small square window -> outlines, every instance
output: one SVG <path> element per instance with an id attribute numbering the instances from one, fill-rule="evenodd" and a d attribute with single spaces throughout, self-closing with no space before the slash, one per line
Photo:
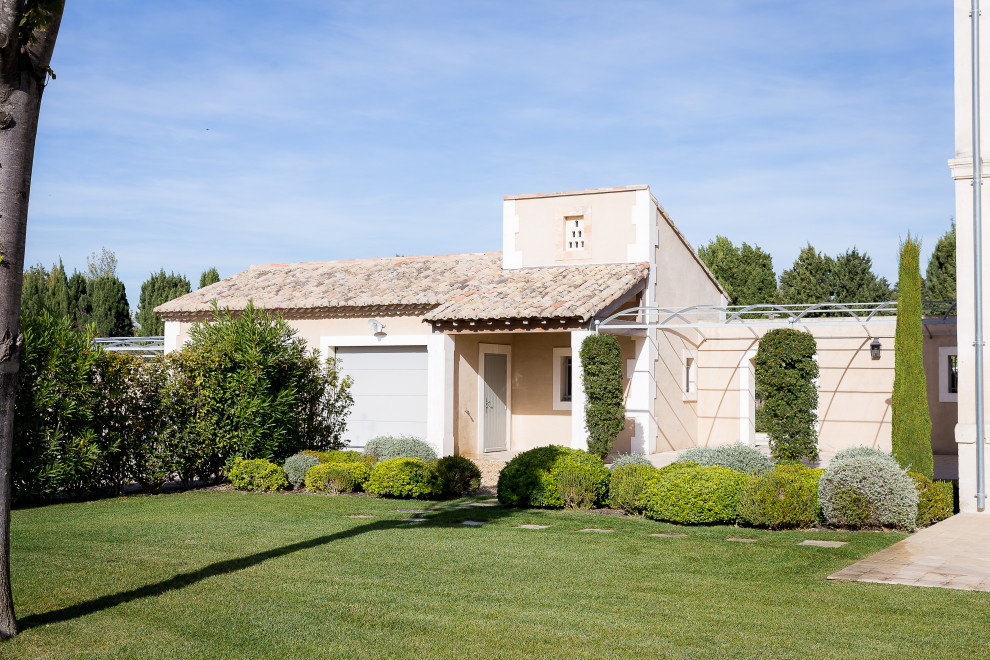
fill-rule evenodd
<path id="1" fill-rule="evenodd" d="M 947 365 L 948 373 L 947 393 L 951 394 L 958 394 L 958 355 L 949 355 L 947 356 L 948 363 Z"/>

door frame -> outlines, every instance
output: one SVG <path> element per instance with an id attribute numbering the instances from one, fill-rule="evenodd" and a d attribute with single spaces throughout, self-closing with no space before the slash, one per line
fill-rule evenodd
<path id="1" fill-rule="evenodd" d="M 495 451 L 508 451 L 511 447 L 511 393 L 512 389 L 511 376 L 512 372 L 511 355 L 511 345 L 480 343 L 479 348 L 478 377 L 478 418 L 477 422 L 478 450 L 479 456 L 490 452 L 485 452 L 484 432 L 485 406 L 484 396 L 485 392 L 485 354 L 506 354 L 506 400 L 505 449 Z"/>

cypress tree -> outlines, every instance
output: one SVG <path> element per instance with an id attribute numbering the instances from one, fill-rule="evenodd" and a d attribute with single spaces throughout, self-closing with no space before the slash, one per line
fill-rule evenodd
<path id="1" fill-rule="evenodd" d="M 82 297 L 80 305 L 84 323 L 93 323 L 95 335 L 100 337 L 123 336 L 131 336 L 133 332 L 133 325 L 123 283 L 116 276 L 100 276 L 88 281 L 86 295 Z"/>
<path id="2" fill-rule="evenodd" d="M 21 315 L 27 319 L 38 319 L 45 311 L 57 318 L 69 317 L 70 313 L 68 284 L 65 274 L 64 266 L 60 260 L 50 271 L 40 264 L 30 267 L 24 274 L 24 284 L 22 292 Z"/>
<path id="3" fill-rule="evenodd" d="M 215 267 L 211 267 L 202 273 L 199 283 L 199 288 L 203 288 L 220 281 L 219 273 Z"/>
<path id="4" fill-rule="evenodd" d="M 956 300 L 956 243 L 955 226 L 953 222 L 952 228 L 939 239 L 928 264 L 925 281 L 925 299 L 935 301 Z"/>
<path id="5" fill-rule="evenodd" d="M 895 338 L 895 373 L 892 400 L 892 453 L 902 467 L 933 478 L 933 454 L 931 444 L 931 423 L 928 406 L 926 378 L 923 363 L 923 338 L 921 306 L 920 243 L 909 235 L 901 246 L 899 263 L 898 298 Z"/>
<path id="6" fill-rule="evenodd" d="M 865 253 L 860 254 L 855 247 L 833 260 L 832 270 L 833 290 L 833 301 L 837 303 L 856 303 L 883 302 L 891 299 L 892 293 L 889 284 L 885 278 L 877 276 L 872 270 L 872 259 Z"/>
<path id="7" fill-rule="evenodd" d="M 785 304 L 810 304 L 828 302 L 832 300 L 835 286 L 833 275 L 834 260 L 829 256 L 820 254 L 809 243 L 801 252 L 791 268 L 782 273 L 780 279 L 780 300 Z"/>
<path id="8" fill-rule="evenodd" d="M 74 321 L 79 322 L 83 311 L 82 307 L 87 289 L 87 281 L 84 275 L 78 271 L 74 271 L 71 277 L 68 278 L 68 307 L 70 314 Z"/>
<path id="9" fill-rule="evenodd" d="M 776 296 L 776 277 L 773 270 L 771 257 L 758 246 L 751 246 L 744 242 L 738 249 L 727 237 L 719 235 L 715 240 L 698 249 L 698 255 L 729 295 L 729 305 L 748 305 L 774 302 Z"/>
<path id="10" fill-rule="evenodd" d="M 138 336 L 158 336 L 164 334 L 164 324 L 160 316 L 154 314 L 153 309 L 157 306 L 190 292 L 190 283 L 184 276 L 173 273 L 166 274 L 163 269 L 157 273 L 153 274 L 142 284 L 139 302 L 139 306 L 136 318 L 139 327 L 137 331 Z"/>

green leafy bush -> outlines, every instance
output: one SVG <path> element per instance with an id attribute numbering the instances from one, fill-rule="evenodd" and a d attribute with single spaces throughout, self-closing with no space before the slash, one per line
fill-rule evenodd
<path id="1" fill-rule="evenodd" d="M 925 475 L 914 472 L 906 473 L 914 480 L 919 497 L 917 521 L 918 527 L 924 527 L 952 516 L 954 508 L 954 493 L 952 483 L 947 481 L 933 481 Z"/>
<path id="2" fill-rule="evenodd" d="M 300 453 L 289 457 L 285 462 L 283 466 L 290 484 L 296 488 L 300 488 L 304 483 L 307 471 L 312 467 L 319 464 L 318 460 L 310 455 L 304 453 Z"/>
<path id="3" fill-rule="evenodd" d="M 400 457 L 381 461 L 375 464 L 365 488 L 370 493 L 386 496 L 410 498 L 427 498 L 439 495 L 441 491 L 440 480 L 433 466 L 418 458 Z"/>
<path id="4" fill-rule="evenodd" d="M 886 460 L 896 466 L 899 465 L 893 455 L 878 449 L 862 446 L 857 446 L 841 450 L 834 455 L 830 462 L 841 462 L 851 458 L 864 457 L 871 457 Z"/>
<path id="5" fill-rule="evenodd" d="M 719 465 L 749 474 L 757 475 L 769 472 L 773 467 L 772 461 L 754 448 L 740 444 L 732 444 L 713 447 L 694 447 L 680 453 L 676 462 L 692 462 L 698 465 L 705 466 Z"/>
<path id="6" fill-rule="evenodd" d="M 910 531 L 915 528 L 918 511 L 918 495 L 914 481 L 900 467 L 883 457 L 860 455 L 837 461 L 833 460 L 820 478 L 818 495 L 825 521 L 832 525 L 856 528 L 865 526 L 884 527 L 894 526 Z"/>
<path id="7" fill-rule="evenodd" d="M 639 500 L 647 484 L 659 471 L 651 465 L 635 464 L 629 464 L 617 468 L 613 467 L 610 481 L 608 503 L 610 507 L 623 510 L 629 513 L 642 513 Z"/>
<path id="8" fill-rule="evenodd" d="M 282 491 L 289 487 L 289 483 L 285 471 L 279 466 L 264 459 L 252 459 L 248 460 L 237 458 L 233 463 L 229 476 L 232 484 L 237 490 L 258 491 Z"/>
<path id="9" fill-rule="evenodd" d="M 813 526 L 818 520 L 818 482 L 823 470 L 809 468 L 799 464 L 784 464 L 767 473 L 758 476 L 744 484 L 740 492 L 738 509 L 740 521 L 756 526 L 777 529 Z"/>
<path id="10" fill-rule="evenodd" d="M 614 473 L 617 469 L 631 465 L 639 465 L 652 466 L 652 463 L 643 454 L 619 454 L 612 463 L 610 468 Z"/>
<path id="11" fill-rule="evenodd" d="M 625 426 L 625 417 L 622 358 L 619 343 L 615 336 L 607 334 L 588 335 L 583 341 L 580 352 L 582 371 L 582 382 L 586 400 L 585 407 L 586 426 L 588 433 L 588 451 L 602 460 L 606 459 L 610 453 L 618 434 Z"/>
<path id="12" fill-rule="evenodd" d="M 500 473 L 497 489 L 499 502 L 512 506 L 562 508 L 570 502 L 592 502 L 591 506 L 599 506 L 607 494 L 610 473 L 598 457 L 583 451 L 554 445 L 529 450 L 517 455 L 507 463 Z M 569 472 L 565 479 L 564 492 L 558 478 L 565 471 Z M 590 478 L 577 477 L 576 472 L 586 473 Z"/>
<path id="13" fill-rule="evenodd" d="M 353 492 L 360 489 L 362 484 L 362 475 L 355 468 L 362 468 L 367 471 L 368 467 L 360 463 L 320 463 L 310 468 L 305 474 L 305 483 L 307 491 L 336 494 Z M 366 480 L 367 473 L 363 476 Z"/>
<path id="14" fill-rule="evenodd" d="M 468 458 L 460 456 L 448 456 L 438 460 L 434 466 L 441 483 L 441 493 L 446 496 L 457 496 L 467 493 L 475 493 L 480 487 L 482 474 L 477 465 Z"/>
<path id="15" fill-rule="evenodd" d="M 365 453 L 374 457 L 381 461 L 389 460 L 395 458 L 417 458 L 425 462 L 436 461 L 437 457 L 436 451 L 428 444 L 421 439 L 413 436 L 401 435 L 399 436 L 379 436 L 369 441 L 365 448 Z"/>
<path id="16" fill-rule="evenodd" d="M 738 506 L 740 490 L 753 476 L 722 466 L 700 466 L 686 462 L 661 468 L 648 482 L 638 501 L 646 516 L 653 519 L 679 523 L 697 524 L 734 523 L 738 516 Z"/>
<path id="17" fill-rule="evenodd" d="M 818 453 L 815 409 L 818 403 L 818 393 L 814 381 L 820 371 L 814 359 L 817 349 L 816 341 L 811 334 L 790 328 L 778 328 L 768 332 L 761 338 L 755 360 L 755 374 L 756 394 L 763 402 L 757 411 L 757 423 L 761 428 L 765 428 L 770 440 L 773 459 L 779 461 L 798 461 L 803 457 L 817 461 Z"/>

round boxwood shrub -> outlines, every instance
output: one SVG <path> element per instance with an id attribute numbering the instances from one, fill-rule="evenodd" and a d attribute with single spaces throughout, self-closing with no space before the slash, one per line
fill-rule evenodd
<path id="1" fill-rule="evenodd" d="M 438 457 L 434 448 L 421 439 L 413 436 L 402 435 L 400 436 L 379 436 L 369 441 L 365 448 L 365 453 L 374 457 L 380 461 L 403 457 L 408 458 L 417 458 L 425 462 L 436 461 Z"/>
<path id="2" fill-rule="evenodd" d="M 285 470 L 281 467 L 264 459 L 253 459 L 247 460 L 236 457 L 229 471 L 229 477 L 233 486 L 238 490 L 257 491 L 281 491 L 286 489 L 289 485 Z"/>
<path id="3" fill-rule="evenodd" d="M 895 463 L 878 456 L 859 455 L 830 463 L 819 481 L 819 500 L 825 521 L 832 525 L 856 528 L 861 527 L 898 527 L 910 531 L 915 528 L 918 512 L 918 495 L 914 481 Z"/>
<path id="4" fill-rule="evenodd" d="M 480 487 L 482 475 L 480 470 L 476 464 L 468 458 L 460 456 L 447 456 L 439 460 L 433 465 L 440 480 L 442 494 L 446 496 L 459 496 L 464 494 L 477 492 Z"/>
<path id="5" fill-rule="evenodd" d="M 696 447 L 683 451 L 678 457 L 677 462 L 692 462 L 702 466 L 722 466 L 744 473 L 756 475 L 767 473 L 774 467 L 770 459 L 754 448 L 740 444 L 731 444 L 714 447 Z"/>
<path id="6" fill-rule="evenodd" d="M 628 464 L 617 468 L 613 467 L 609 488 L 608 505 L 613 508 L 620 509 L 629 513 L 642 513 L 639 503 L 639 499 L 647 484 L 659 471 L 653 465 L 635 464 Z"/>
<path id="7" fill-rule="evenodd" d="M 603 502 L 607 494 L 610 473 L 599 458 L 583 451 L 554 445 L 531 449 L 512 458 L 500 472 L 497 489 L 499 502 L 512 506 L 558 508 L 566 506 L 596 506 Z M 563 486 L 559 480 L 560 474 L 565 473 Z"/>
<path id="8" fill-rule="evenodd" d="M 722 466 L 702 466 L 684 461 L 661 469 L 649 481 L 638 500 L 646 516 L 653 519 L 679 523 L 697 524 L 734 523 L 738 516 L 738 505 L 740 490 L 753 476 Z"/>
<path id="9" fill-rule="evenodd" d="M 841 450 L 834 455 L 830 462 L 833 463 L 844 461 L 848 459 L 862 457 L 864 456 L 886 460 L 899 467 L 899 465 L 892 454 L 874 448 L 863 446 L 857 446 Z"/>
<path id="10" fill-rule="evenodd" d="M 619 454 L 612 463 L 610 468 L 613 473 L 620 468 L 632 465 L 637 465 L 652 466 L 652 463 L 643 454 Z"/>
<path id="11" fill-rule="evenodd" d="M 298 453 L 287 458 L 283 466 L 285 473 L 290 484 L 295 488 L 300 488 L 304 484 L 306 473 L 310 468 L 320 463 L 319 461 L 311 455 L 304 453 Z"/>
<path id="12" fill-rule="evenodd" d="M 914 472 L 906 473 L 913 479 L 919 496 L 918 511 L 916 522 L 920 528 L 945 519 L 953 515 L 954 505 L 953 483 L 945 481 L 933 481 L 923 474 Z"/>
<path id="13" fill-rule="evenodd" d="M 776 529 L 813 526 L 819 519 L 818 493 L 818 482 L 824 470 L 809 468 L 799 464 L 784 464 L 765 474 L 755 477 L 742 486 L 739 498 L 739 519 L 751 525 Z"/>
<path id="14" fill-rule="evenodd" d="M 367 471 L 367 467 L 359 463 L 322 463 L 310 468 L 307 472 L 305 478 L 306 489 L 313 492 L 321 492 L 336 494 L 352 492 L 360 488 L 361 481 L 352 468 L 359 466 Z"/>
<path id="15" fill-rule="evenodd" d="M 334 451 L 316 452 L 316 457 L 320 463 L 334 464 L 355 463 L 362 463 L 368 466 L 369 470 L 377 460 L 375 456 L 352 450 L 340 450 Z"/>
<path id="16" fill-rule="evenodd" d="M 366 490 L 370 493 L 385 496 L 412 498 L 426 498 L 439 495 L 441 491 L 440 480 L 433 466 L 418 458 L 400 457 L 381 461 L 376 464 L 366 485 Z"/>

